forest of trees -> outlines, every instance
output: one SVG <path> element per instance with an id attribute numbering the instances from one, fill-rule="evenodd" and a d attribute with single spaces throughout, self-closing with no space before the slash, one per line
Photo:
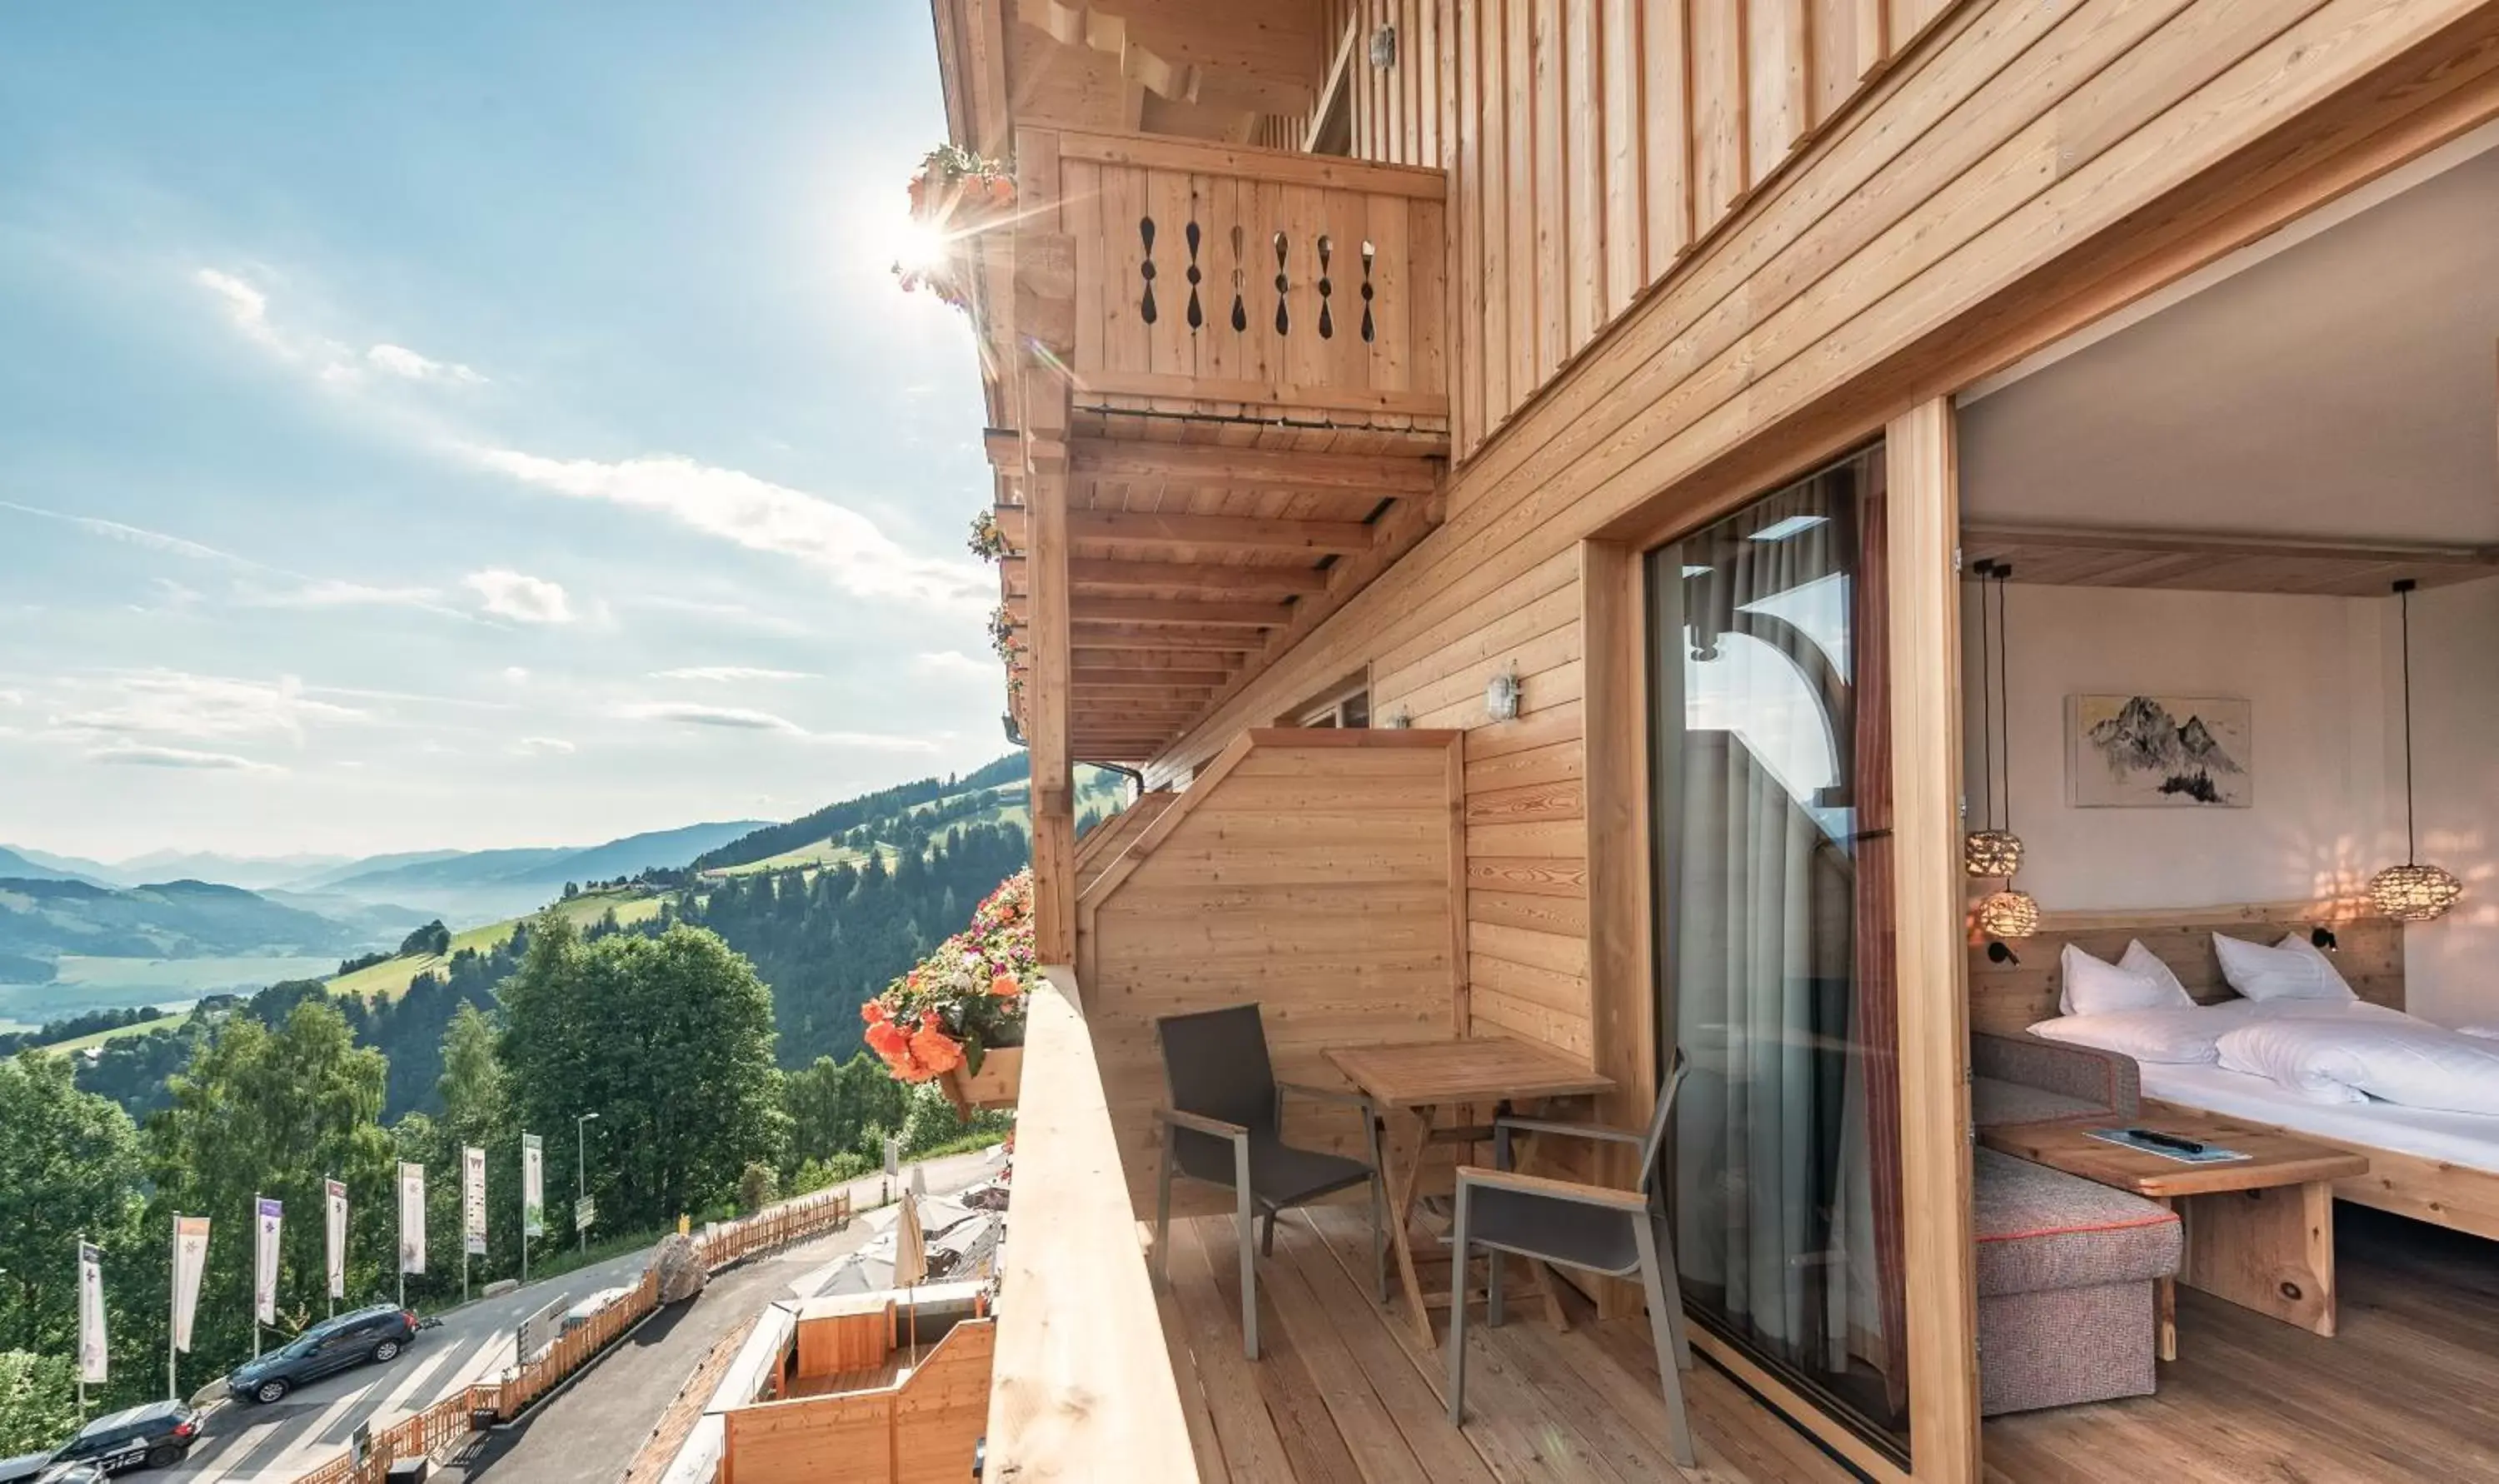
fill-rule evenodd
<path id="1" fill-rule="evenodd" d="M 662 919 L 708 927 L 751 960 L 773 990 L 781 1036 L 778 1060 L 785 1069 L 805 1066 L 821 1054 L 847 1057 L 860 1046 L 860 1007 L 949 935 L 960 929 L 975 905 L 1028 860 L 1027 836 L 1015 824 L 975 824 L 957 827 L 935 841 L 907 836 L 891 869 L 881 855 L 811 873 L 795 870 L 720 878 L 701 894 L 684 893 L 667 905 Z"/>
<path id="2" fill-rule="evenodd" d="M 842 801 L 786 823 L 758 830 L 695 859 L 691 868 L 698 872 L 750 864 L 825 840 L 844 838 L 857 827 L 901 816 L 916 806 L 957 793 L 991 788 L 1026 777 L 1030 766 L 1022 754 L 1011 754 L 961 777 L 925 779 Z"/>
<path id="3" fill-rule="evenodd" d="M 0 1061 L 0 1456 L 55 1441 L 70 1414 L 75 1293 L 68 1257 L 81 1231 L 105 1248 L 114 1371 L 107 1404 L 161 1396 L 169 1285 L 167 1235 L 175 1212 L 209 1213 L 215 1224 L 185 1392 L 248 1352 L 248 1211 L 255 1193 L 281 1199 L 287 1212 L 280 1304 L 288 1332 L 326 1311 L 321 1189 L 326 1177 L 345 1181 L 351 1205 L 350 1303 L 395 1294 L 395 1163 L 428 1167 L 429 1273 L 406 1282 L 411 1304 L 438 1306 L 460 1293 L 459 1150 L 487 1149 L 491 1233 L 474 1282 L 516 1274 L 521 1133 L 544 1135 L 549 1243 L 568 1240 L 576 1114 L 591 1111 L 588 1172 L 602 1233 L 656 1232 L 683 1212 L 701 1219 L 875 1170 L 889 1134 L 916 1155 L 1008 1123 L 983 1113 L 968 1130 L 934 1086 L 900 1086 L 861 1046 L 860 1006 L 965 922 L 974 905 L 1028 861 L 1027 836 L 1015 823 L 964 822 L 994 802 L 971 792 L 1021 773 L 1019 757 L 947 784 L 931 780 L 818 812 L 789 843 L 740 842 L 752 860 L 827 837 L 859 845 L 860 863 L 703 878 L 693 870 L 644 873 L 633 886 L 667 893 L 655 919 L 620 925 L 613 911 L 583 927 L 547 912 L 489 950 L 461 949 L 393 997 L 336 997 L 320 980 L 284 982 L 248 996 L 209 995 L 186 1014 L 77 1057 L 30 1049 Z M 452 935 L 429 922 L 402 950 L 443 954 Z"/>
<path id="4" fill-rule="evenodd" d="M 488 1151 L 489 1247 L 469 1272 L 476 1285 L 518 1273 L 521 1134 L 544 1135 L 548 1233 L 532 1243 L 540 1263 L 568 1244 L 576 1115 L 592 1111 L 585 1179 L 600 1208 L 598 1234 L 657 1234 L 682 1213 L 701 1221 L 873 1169 L 889 1133 L 917 1154 L 1005 1127 L 1001 1115 L 981 1115 L 968 1131 L 934 1086 L 904 1088 L 861 1049 L 786 1074 L 776 1065 L 773 996 L 749 961 L 698 926 L 578 930 L 554 913 L 535 920 L 518 958 L 477 1002 L 456 985 L 488 973 L 485 954 L 433 990 L 453 1007 L 430 1054 L 432 1110 L 384 1114 L 399 1067 L 358 1036 L 351 1010 L 312 982 L 277 986 L 148 1040 L 185 1053 L 144 1121 L 74 1081 L 71 1057 L 33 1048 L 0 1064 L 0 1454 L 52 1444 L 67 1428 L 76 1322 L 71 1255 L 80 1233 L 104 1249 L 114 1379 L 97 1400 L 114 1406 L 161 1395 L 169 1306 L 168 1235 L 176 1212 L 211 1216 L 210 1254 L 182 1389 L 201 1386 L 250 1351 L 248 1212 L 255 1195 L 280 1199 L 285 1209 L 278 1339 L 327 1311 L 321 1185 L 332 1177 L 346 1184 L 351 1209 L 347 1304 L 372 1302 L 397 1293 L 395 1165 L 405 1159 L 428 1168 L 428 1273 L 406 1279 L 408 1302 L 434 1307 L 461 1294 L 460 1149 Z"/>

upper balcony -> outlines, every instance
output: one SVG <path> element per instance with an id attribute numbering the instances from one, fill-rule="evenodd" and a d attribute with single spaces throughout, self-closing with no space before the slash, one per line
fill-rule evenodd
<path id="1" fill-rule="evenodd" d="M 1002 597 L 1023 697 L 1045 688 L 1030 672 L 1035 621 L 1032 510 L 1046 476 L 1065 500 L 1068 678 L 1046 689 L 1068 707 L 1075 758 L 1119 761 L 1150 758 L 1406 552 L 1436 524 L 1447 438 L 1444 178 L 1441 172 L 1185 140 L 1028 126 L 1016 133 L 1015 209 L 977 233 L 976 289 L 1000 422 L 990 448 L 1001 476 L 996 524 L 1003 545 Z"/>

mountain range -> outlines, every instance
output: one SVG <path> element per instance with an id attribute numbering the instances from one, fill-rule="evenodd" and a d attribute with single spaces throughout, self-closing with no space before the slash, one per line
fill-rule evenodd
<path id="1" fill-rule="evenodd" d="M 243 856 L 208 853 L 163 852 L 110 863 L 16 846 L 0 846 L 0 880 L 73 882 L 110 890 L 140 889 L 168 880 L 219 885 L 261 893 L 273 902 L 348 923 L 373 947 L 435 917 L 456 927 L 527 914 L 557 894 L 565 883 L 613 879 L 652 868 L 679 868 L 707 852 L 768 826 L 768 822 L 739 821 L 698 824 L 627 836 L 599 845 L 464 851 L 405 852 L 359 857 L 328 855 Z"/>

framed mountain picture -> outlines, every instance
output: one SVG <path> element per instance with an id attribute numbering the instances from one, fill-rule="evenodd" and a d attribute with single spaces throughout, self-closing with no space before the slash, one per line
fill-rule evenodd
<path id="1" fill-rule="evenodd" d="M 2075 807 L 2249 808 L 2253 796 L 2252 707 L 2244 698 L 2141 694 L 2078 694 L 2067 697 L 2068 801 Z"/>

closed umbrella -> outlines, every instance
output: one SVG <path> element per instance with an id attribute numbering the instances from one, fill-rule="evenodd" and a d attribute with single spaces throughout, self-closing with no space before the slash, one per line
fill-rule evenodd
<path id="1" fill-rule="evenodd" d="M 917 1195 L 907 1190 L 901 1200 L 894 1243 L 893 1279 L 895 1285 L 906 1287 L 906 1303 L 911 1314 L 911 1364 L 916 1370 L 916 1301 L 908 1292 L 926 1277 L 927 1269 L 925 1240 L 919 1213 Z"/>

